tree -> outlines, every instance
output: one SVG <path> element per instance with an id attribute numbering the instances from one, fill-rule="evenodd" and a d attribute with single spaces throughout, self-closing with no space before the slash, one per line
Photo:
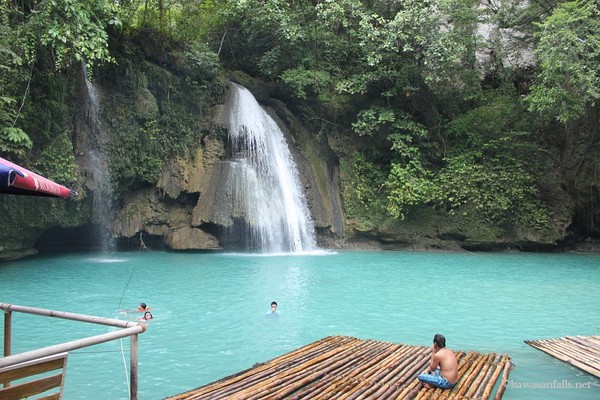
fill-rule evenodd
<path id="1" fill-rule="evenodd" d="M 59 69 L 70 66 L 73 62 L 86 62 L 89 68 L 93 68 L 94 64 L 113 60 L 109 52 L 107 26 L 112 25 L 119 26 L 121 23 L 117 15 L 117 11 L 112 2 L 105 0 L 73 0 L 51 1 L 46 0 L 38 3 L 36 8 L 29 18 L 33 28 L 29 34 L 39 38 L 41 44 L 50 46 L 55 63 L 55 68 Z"/>
<path id="2" fill-rule="evenodd" d="M 25 74 L 25 70 L 21 68 L 23 63 L 23 58 L 18 54 L 21 43 L 18 33 L 10 24 L 10 9 L 4 2 L 0 4 L 0 152 L 7 153 L 19 156 L 23 156 L 32 146 L 32 142 L 28 135 L 21 129 L 15 125 L 18 118 L 20 107 L 19 100 L 17 96 L 20 82 L 22 81 Z"/>
<path id="3" fill-rule="evenodd" d="M 534 36 L 539 40 L 535 52 L 537 57 L 539 70 L 528 98 L 530 110 L 556 116 L 557 121 L 565 123 L 583 116 L 586 110 L 600 98 L 600 17 L 599 2 L 594 0 L 577 0 L 561 4 L 542 22 L 536 25 L 539 30 Z"/>
<path id="4" fill-rule="evenodd" d="M 4 2 L 0 4 L 0 80 L 0 150 L 22 156 L 33 147 L 33 142 L 28 133 L 24 131 L 19 121 L 28 98 L 34 73 L 49 74 L 66 69 L 75 63 L 86 62 L 90 74 L 94 65 L 112 60 L 108 46 L 108 34 L 106 30 L 109 25 L 121 25 L 113 1 L 82 0 Z M 47 70 L 42 60 L 52 59 L 53 70 Z"/>

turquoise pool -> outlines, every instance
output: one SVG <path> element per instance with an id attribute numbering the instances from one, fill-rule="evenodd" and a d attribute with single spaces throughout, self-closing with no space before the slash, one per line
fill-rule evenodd
<path id="1" fill-rule="evenodd" d="M 0 264 L 0 302 L 124 319 L 136 319 L 136 314 L 121 314 L 120 309 L 136 307 L 141 301 L 149 304 L 155 317 L 146 333 L 140 335 L 139 391 L 141 400 L 165 398 L 222 378 L 329 335 L 343 335 L 428 346 L 434 333 L 444 333 L 451 348 L 510 354 L 516 363 L 504 399 L 600 399 L 600 381 L 525 344 L 522 340 L 577 335 L 600 335 L 600 255 L 582 254 L 343 252 L 301 256 L 262 256 L 215 253 L 180 253 L 156 252 L 47 256 Z M 69 353 L 65 399 L 127 399 L 128 339 Z M 13 353 L 102 333 L 112 328 L 21 314 L 13 315 Z M 271 300 L 279 302 L 280 318 L 266 318 Z M 537 384 L 552 386 L 545 389 L 526 389 Z"/>

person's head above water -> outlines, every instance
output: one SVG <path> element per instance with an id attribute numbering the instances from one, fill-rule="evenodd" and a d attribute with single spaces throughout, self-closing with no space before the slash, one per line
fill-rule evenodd
<path id="1" fill-rule="evenodd" d="M 144 314 L 144 319 L 149 320 L 147 319 L 152 319 L 153 317 L 153 315 L 148 311 L 147 310 Z"/>
<path id="2" fill-rule="evenodd" d="M 445 347 L 446 345 L 446 340 L 444 336 L 440 334 L 435 334 L 433 339 L 433 343 L 440 349 Z"/>
<path id="3" fill-rule="evenodd" d="M 147 309 L 147 307 L 146 303 L 140 303 L 140 306 L 139 304 L 138 310 L 142 311 Z"/>
<path id="4" fill-rule="evenodd" d="M 277 302 L 273 301 L 271 304 L 271 310 L 274 314 L 276 312 L 277 308 Z"/>

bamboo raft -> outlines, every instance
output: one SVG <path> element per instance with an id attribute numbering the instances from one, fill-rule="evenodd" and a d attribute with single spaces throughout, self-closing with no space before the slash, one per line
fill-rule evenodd
<path id="1" fill-rule="evenodd" d="M 430 360 L 430 347 L 414 346 L 369 340 L 362 340 L 345 336 L 329 336 L 264 363 L 258 364 L 249 369 L 198 388 L 169 398 L 166 400 L 217 399 L 253 400 L 260 399 L 378 399 L 404 399 L 418 384 L 417 375 L 426 369 Z M 511 363 L 508 355 L 456 351 L 460 379 L 452 390 L 422 388 L 416 394 L 415 399 L 488 399 L 500 378 L 501 381 L 494 399 L 501 399 L 508 379 Z"/>
<path id="2" fill-rule="evenodd" d="M 555 339 L 527 340 L 524 342 L 546 353 L 588 373 L 600 378 L 600 336 L 567 336 L 566 337 Z"/>

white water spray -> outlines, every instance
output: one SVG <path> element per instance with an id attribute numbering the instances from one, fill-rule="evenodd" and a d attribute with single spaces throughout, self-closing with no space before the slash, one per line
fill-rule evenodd
<path id="1" fill-rule="evenodd" d="M 243 241 L 253 249 L 264 253 L 303 252 L 316 250 L 314 228 L 295 164 L 282 132 L 274 120 L 264 111 L 250 92 L 242 86 L 232 83 L 232 95 L 229 122 L 230 145 L 233 157 L 227 183 L 228 191 L 232 194 L 233 208 L 246 222 L 246 237 Z"/>
<path id="2" fill-rule="evenodd" d="M 114 244 L 110 235 L 110 229 L 112 221 L 111 202 L 109 193 L 111 184 L 110 175 L 108 168 L 108 163 L 107 144 L 103 142 L 100 132 L 100 103 L 98 93 L 93 83 L 88 79 L 86 63 L 82 61 L 82 72 L 85 85 L 85 96 L 86 123 L 88 128 L 84 165 L 88 176 L 87 185 L 91 190 L 93 194 L 93 222 L 98 225 L 98 230 L 97 234 L 101 243 L 102 252 L 105 253 L 114 250 Z"/>

